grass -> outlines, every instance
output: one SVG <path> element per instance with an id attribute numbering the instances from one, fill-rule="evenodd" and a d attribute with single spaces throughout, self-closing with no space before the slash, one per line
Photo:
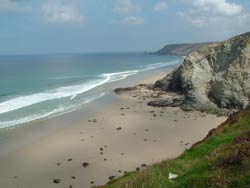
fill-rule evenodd
<path id="1" fill-rule="evenodd" d="M 204 140 L 194 145 L 191 149 L 186 151 L 182 155 L 175 159 L 167 160 L 149 167 L 147 169 L 136 172 L 132 172 L 127 174 L 122 177 L 112 181 L 106 185 L 99 188 L 211 188 L 229 187 L 246 188 L 250 188 L 250 109 L 247 109 L 234 115 L 216 129 L 212 130 Z M 177 179 L 171 180 L 167 179 L 170 172 L 178 175 Z"/>

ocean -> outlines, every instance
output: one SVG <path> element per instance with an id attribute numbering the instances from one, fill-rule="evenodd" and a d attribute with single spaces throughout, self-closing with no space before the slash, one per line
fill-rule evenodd
<path id="1" fill-rule="evenodd" d="M 181 62 L 183 57 L 171 56 L 148 55 L 141 53 L 103 53 L 93 54 L 65 54 L 43 55 L 34 55 L 0 56 L 0 128 L 5 128 L 25 123 L 44 118 L 47 118 L 76 110 L 85 104 L 104 96 L 108 92 L 110 92 L 110 88 L 104 86 L 110 83 L 118 82 L 131 76 L 153 70 L 175 65 Z"/>

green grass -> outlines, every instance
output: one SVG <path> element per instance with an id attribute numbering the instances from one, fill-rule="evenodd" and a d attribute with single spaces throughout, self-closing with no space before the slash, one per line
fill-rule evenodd
<path id="1" fill-rule="evenodd" d="M 248 109 L 235 115 L 210 133 L 204 140 L 197 144 L 177 158 L 171 160 L 167 160 L 149 167 L 143 171 L 129 173 L 120 178 L 110 182 L 101 188 L 183 188 L 206 188 L 225 187 L 250 188 L 250 134 L 245 136 L 243 134 L 250 130 L 250 110 Z M 178 174 L 178 178 L 169 181 L 168 176 L 170 172 L 173 173 Z M 239 143 L 235 141 L 238 137 L 243 138 Z"/>

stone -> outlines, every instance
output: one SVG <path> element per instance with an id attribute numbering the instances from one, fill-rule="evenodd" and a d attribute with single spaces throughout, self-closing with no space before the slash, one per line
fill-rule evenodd
<path id="1" fill-rule="evenodd" d="M 113 180 L 115 177 L 116 176 L 109 176 L 109 180 Z"/>
<path id="2" fill-rule="evenodd" d="M 85 168 L 89 166 L 89 163 L 85 162 L 81 165 Z"/>
<path id="3" fill-rule="evenodd" d="M 117 130 L 122 130 L 122 127 L 118 127 L 118 128 L 115 129 Z"/>
<path id="4" fill-rule="evenodd" d="M 53 183 L 58 184 L 61 182 L 61 179 L 53 179 Z"/>

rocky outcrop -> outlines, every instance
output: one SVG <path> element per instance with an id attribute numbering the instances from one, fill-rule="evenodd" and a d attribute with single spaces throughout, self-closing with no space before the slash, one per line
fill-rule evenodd
<path id="1" fill-rule="evenodd" d="M 156 82 L 153 87 L 155 89 L 160 89 L 164 91 L 176 92 L 184 96 L 183 103 L 178 100 L 178 104 L 184 109 L 210 110 L 213 109 L 245 109 L 249 103 L 250 93 L 250 32 L 232 38 L 226 41 L 209 45 L 201 48 L 198 50 L 189 54 L 184 60 L 183 64 L 163 79 Z M 158 102 L 156 101 L 150 103 L 155 104 Z"/>
<path id="2" fill-rule="evenodd" d="M 177 107 L 182 105 L 184 101 L 184 98 L 182 97 L 178 97 L 168 96 L 168 97 L 161 99 L 156 100 L 148 102 L 147 104 L 151 106 L 160 107 Z"/>
<path id="3" fill-rule="evenodd" d="M 114 89 L 114 91 L 116 94 L 120 94 L 126 92 L 138 90 L 137 89 L 136 85 L 135 87 L 119 88 Z"/>
<path id="4" fill-rule="evenodd" d="M 163 55 L 170 55 L 185 56 L 192 52 L 197 50 L 202 47 L 206 46 L 210 44 L 214 44 L 215 43 L 205 42 L 203 43 L 197 43 L 179 44 L 169 44 L 165 46 L 161 49 L 155 52 L 154 53 L 154 54 Z"/>
<path id="5" fill-rule="evenodd" d="M 120 94 L 133 91 L 138 90 L 140 90 L 142 88 L 147 88 L 151 87 L 152 89 L 152 84 L 151 86 L 147 84 L 139 84 L 139 85 L 131 87 L 121 88 L 117 88 L 113 90 L 116 94 Z"/>

